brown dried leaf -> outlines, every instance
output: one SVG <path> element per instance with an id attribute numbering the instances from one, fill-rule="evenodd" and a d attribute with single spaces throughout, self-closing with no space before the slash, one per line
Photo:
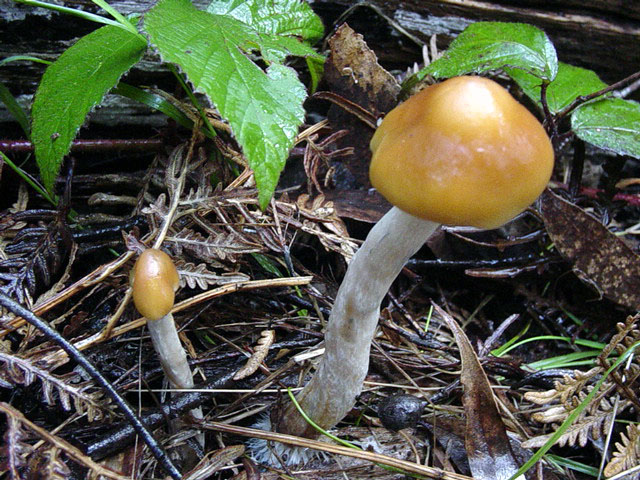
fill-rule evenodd
<path id="1" fill-rule="evenodd" d="M 498 410 L 489 381 L 466 335 L 453 318 L 436 305 L 436 310 L 445 321 L 455 337 L 459 349 L 462 364 L 461 377 L 461 382 L 464 387 L 463 403 L 466 417 L 466 426 L 465 443 L 470 468 L 474 478 L 482 480 L 508 480 L 518 471 L 520 463 L 512 451 L 505 427 Z"/>
<path id="2" fill-rule="evenodd" d="M 256 372 L 266 357 L 269 349 L 275 339 L 275 330 L 266 330 L 261 332 L 261 336 L 255 349 L 254 352 L 245 365 L 237 371 L 233 378 L 235 381 L 240 380 L 249 376 Z"/>
<path id="3" fill-rule="evenodd" d="M 376 55 L 368 47 L 360 34 L 355 33 L 347 24 L 342 24 L 329 40 L 330 54 L 325 66 L 324 80 L 332 92 L 372 113 L 376 118 L 380 113 L 388 112 L 396 105 L 399 86 L 393 77 L 378 64 Z M 368 168 L 365 159 L 369 158 L 369 143 L 373 130 L 356 117 L 336 106 L 332 105 L 327 116 L 336 131 L 345 129 L 351 132 L 337 142 L 337 148 L 354 147 L 354 154 L 344 158 L 342 162 L 355 178 L 359 185 L 368 185 Z"/>
<path id="4" fill-rule="evenodd" d="M 571 263 L 577 276 L 590 285 L 594 287 L 604 296 L 622 305 L 636 310 L 640 308 L 640 257 L 620 239 L 613 234 L 595 218 L 579 207 L 546 190 L 541 197 L 542 213 L 547 231 L 559 253 Z"/>

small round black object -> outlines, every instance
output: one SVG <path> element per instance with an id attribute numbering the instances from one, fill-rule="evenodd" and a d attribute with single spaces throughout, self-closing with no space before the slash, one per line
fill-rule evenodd
<path id="1" fill-rule="evenodd" d="M 406 428 L 415 426 L 419 420 L 425 407 L 426 402 L 412 395 L 404 394 L 398 394 L 386 398 L 381 401 L 378 406 L 378 415 L 383 425 L 389 430 L 396 431 Z"/>

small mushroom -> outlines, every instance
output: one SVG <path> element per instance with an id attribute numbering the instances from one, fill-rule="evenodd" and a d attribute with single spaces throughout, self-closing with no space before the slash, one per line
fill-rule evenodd
<path id="1" fill-rule="evenodd" d="M 134 303 L 139 313 L 147 319 L 147 326 L 155 349 L 165 374 L 174 388 L 188 389 L 194 386 L 192 373 L 187 361 L 186 353 L 180 341 L 171 312 L 174 304 L 175 294 L 179 284 L 179 275 L 170 257 L 162 251 L 157 249 L 147 249 L 140 256 L 136 262 L 133 272 L 133 297 Z"/>
<path id="2" fill-rule="evenodd" d="M 350 263 L 337 295 L 325 335 L 325 353 L 313 377 L 297 397 L 300 406 L 313 421 L 325 429 L 333 427 L 354 405 L 368 370 L 370 345 L 378 322 L 380 305 L 390 286 L 405 264 L 440 224 L 495 228 L 507 222 L 521 212 L 539 196 L 549 181 L 554 161 L 553 147 L 542 125 L 502 87 L 492 80 L 473 76 L 464 76 L 450 79 L 425 89 L 391 111 L 385 118 L 371 140 L 372 158 L 370 176 L 373 186 L 395 206 L 375 225 Z M 313 438 L 318 434 L 298 413 L 292 404 L 272 420 L 278 432 Z"/>

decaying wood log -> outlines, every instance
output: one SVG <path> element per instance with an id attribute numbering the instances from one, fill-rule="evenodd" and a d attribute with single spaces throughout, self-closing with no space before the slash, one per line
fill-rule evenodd
<path id="1" fill-rule="evenodd" d="M 426 42 L 436 33 L 438 46 L 441 50 L 470 23 L 483 20 L 526 22 L 544 29 L 554 42 L 563 61 L 595 70 L 605 82 L 612 83 L 640 69 L 640 3 L 626 0 L 550 0 L 519 2 L 514 1 L 448 0 L 375 0 L 360 4 L 344 16 L 354 30 L 361 33 L 386 67 L 404 68 L 420 59 L 420 48 L 415 42 Z M 19 4 L 6 0 L 1 0 L 3 14 L 0 19 L 0 58 L 15 55 L 32 55 L 52 61 L 79 36 L 87 33 L 98 25 L 77 18 Z M 165 118 L 145 107 L 117 96 L 109 96 L 105 106 L 93 113 L 91 119 L 94 124 L 112 125 L 117 124 L 160 125 Z M 0 67 L 0 79 L 23 104 L 28 107 L 44 67 L 30 62 L 15 62 Z M 157 85 L 172 92 L 175 81 L 150 56 L 134 68 L 126 78 L 130 83 L 142 85 Z M 312 6 L 323 18 L 329 34 L 332 30 L 334 23 L 355 2 L 348 0 L 313 0 Z M 144 13 L 155 1 L 115 0 L 110 3 L 123 14 Z M 90 0 L 76 0 L 68 4 L 95 12 L 99 11 Z M 5 108 L 0 108 L 0 125 L 13 121 Z M 405 29 L 416 41 L 411 40 L 394 29 L 394 25 Z M 208 1 L 198 0 L 196 4 L 202 8 Z"/>

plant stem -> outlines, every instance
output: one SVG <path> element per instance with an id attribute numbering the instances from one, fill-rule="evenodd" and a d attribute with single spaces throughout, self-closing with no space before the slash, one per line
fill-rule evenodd
<path id="1" fill-rule="evenodd" d="M 326 430 L 336 425 L 355 404 L 355 398 L 361 391 L 364 379 L 368 371 L 370 346 L 378 323 L 380 305 L 389 288 L 408 260 L 422 245 L 439 224 L 416 218 L 394 207 L 374 226 L 364 243 L 352 259 L 335 301 L 325 336 L 325 353 L 314 376 L 297 398 L 301 407 L 314 422 Z M 304 420 L 291 402 L 275 422 L 277 432 L 312 438 L 317 437 L 317 431 Z"/>

